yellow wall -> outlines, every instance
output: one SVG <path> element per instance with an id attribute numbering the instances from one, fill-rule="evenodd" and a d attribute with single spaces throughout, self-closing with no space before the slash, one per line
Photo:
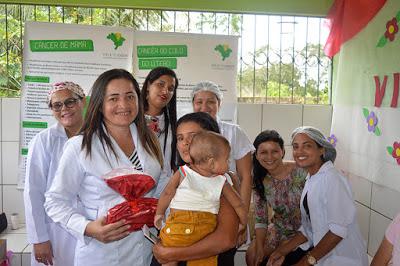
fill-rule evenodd
<path id="1" fill-rule="evenodd" d="M 177 10 L 206 11 L 228 12 L 239 13 L 253 13 L 298 15 L 317 16 L 325 16 L 334 0 L 249 0 L 245 1 L 231 0 L 147 0 L 115 0 L 111 1 L 107 0 L 22 0 L 18 1 L 12 0 L 0 0 L 1 3 L 31 4 L 44 5 L 60 5 L 79 6 L 102 7 L 115 7 L 138 8 L 156 9 Z"/>

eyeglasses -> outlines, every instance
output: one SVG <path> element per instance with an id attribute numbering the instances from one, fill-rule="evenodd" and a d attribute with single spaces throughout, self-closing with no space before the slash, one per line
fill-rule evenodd
<path id="1" fill-rule="evenodd" d="M 62 102 L 58 102 L 50 103 L 50 108 L 55 112 L 60 112 L 65 104 L 66 108 L 70 108 L 74 107 L 77 103 L 79 99 L 73 98 L 69 98 Z"/>

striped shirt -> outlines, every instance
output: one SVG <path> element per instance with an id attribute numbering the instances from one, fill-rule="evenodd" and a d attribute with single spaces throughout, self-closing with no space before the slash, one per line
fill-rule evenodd
<path id="1" fill-rule="evenodd" d="M 129 158 L 129 159 L 132 163 L 132 164 L 136 170 L 141 171 L 143 171 L 143 169 L 140 162 L 136 149 L 135 149 L 132 154 Z"/>

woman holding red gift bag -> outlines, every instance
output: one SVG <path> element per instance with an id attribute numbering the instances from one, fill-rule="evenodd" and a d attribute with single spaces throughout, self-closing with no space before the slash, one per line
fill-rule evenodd
<path id="1" fill-rule="evenodd" d="M 75 265 L 149 265 L 151 260 L 151 244 L 144 237 L 141 231 L 130 233 L 130 226 L 125 219 L 107 225 L 105 217 L 109 209 L 125 201 L 124 197 L 108 186 L 101 176 L 116 168 L 133 167 L 149 175 L 154 179 L 156 184 L 163 173 L 162 168 L 163 163 L 162 154 L 157 138 L 146 126 L 140 94 L 137 82 L 129 72 L 121 69 L 112 69 L 101 74 L 95 82 L 92 88 L 89 106 L 80 135 L 69 140 L 66 145 L 53 183 L 46 195 L 45 207 L 48 214 L 53 220 L 68 229 L 78 239 L 75 255 Z M 78 195 L 81 201 L 83 212 L 79 212 L 70 202 Z M 156 191 L 154 187 L 144 197 L 152 197 Z"/>

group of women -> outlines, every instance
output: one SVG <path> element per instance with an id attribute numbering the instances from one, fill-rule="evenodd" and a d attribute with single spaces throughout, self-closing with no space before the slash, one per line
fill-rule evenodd
<path id="1" fill-rule="evenodd" d="M 150 265 L 152 258 L 152 247 L 150 242 L 146 240 L 141 232 L 129 233 L 129 225 L 123 220 L 110 224 L 106 224 L 105 217 L 110 208 L 124 201 L 123 197 L 107 186 L 101 176 L 113 169 L 130 166 L 151 175 L 157 185 L 145 195 L 149 197 L 158 197 L 172 174 L 176 167 L 176 149 L 182 162 L 187 161 L 188 146 L 194 134 L 202 130 L 212 130 L 221 133 L 219 123 L 223 125 L 228 139 L 237 144 L 232 150 L 233 161 L 231 168 L 241 174 L 241 190 L 244 198 L 250 201 L 251 181 L 251 154 L 254 148 L 242 130 L 237 126 L 224 123 L 218 120 L 217 115 L 222 99 L 222 94 L 214 95 L 211 88 L 197 87 L 193 95 L 193 102 L 198 102 L 194 111 L 202 111 L 207 113 L 193 113 L 176 120 L 176 90 L 178 86 L 178 80 L 174 72 L 168 68 L 160 67 L 149 72 L 141 91 L 137 82 L 129 72 L 121 69 L 112 69 L 101 74 L 94 83 L 91 90 L 91 96 L 85 117 L 82 116 L 86 97 L 79 85 L 69 82 L 55 84 L 48 97 L 48 105 L 57 121 L 55 125 L 37 135 L 32 141 L 29 147 L 26 181 L 24 196 L 25 201 L 28 241 L 33 244 L 32 264 L 61 265 Z M 232 207 L 222 200 L 217 230 L 191 248 L 165 248 L 159 245 L 154 246 L 154 252 L 161 263 L 173 259 L 182 261 L 223 252 L 235 246 L 238 232 L 238 220 Z M 233 251 L 220 256 L 221 263 L 233 264 Z M 210 100 L 209 93 L 215 96 Z"/>
<path id="2" fill-rule="evenodd" d="M 239 126 L 221 121 L 217 116 L 223 96 L 217 85 L 211 82 L 200 82 L 193 88 L 192 99 L 194 112 L 183 116 L 177 121 L 176 108 L 176 92 L 178 85 L 178 78 L 172 70 L 164 67 L 157 67 L 149 73 L 140 91 L 137 81 L 129 72 L 121 69 L 112 69 L 101 74 L 92 86 L 90 99 L 85 117 L 81 114 L 85 103 L 85 95 L 79 85 L 69 82 L 56 83 L 48 96 L 48 104 L 57 121 L 55 125 L 41 132 L 34 138 L 29 147 L 26 181 L 24 196 L 25 201 L 28 241 L 33 244 L 32 265 L 156 265 L 173 261 L 185 261 L 218 255 L 218 265 L 234 265 L 235 246 L 242 243 L 245 238 L 245 228 L 240 228 L 234 209 L 222 197 L 215 231 L 189 247 L 163 247 L 160 243 L 153 246 L 140 232 L 130 232 L 126 220 L 106 225 L 105 216 L 110 208 L 124 201 L 123 197 L 109 187 L 100 177 L 114 169 L 129 166 L 151 175 L 157 185 L 145 196 L 158 198 L 169 178 L 179 165 L 190 163 L 189 146 L 194 135 L 202 131 L 214 131 L 226 137 L 231 145 L 230 170 L 238 174 L 237 188 L 247 209 L 250 203 L 253 173 L 255 192 L 256 222 L 256 239 L 247 250 L 247 263 L 251 265 L 315 265 L 365 265 L 366 253 L 355 220 L 355 209 L 348 182 L 333 166 L 336 154 L 334 149 L 318 130 L 308 127 L 296 129 L 292 136 L 294 162 L 283 161 L 284 151 L 283 140 L 276 131 L 263 131 L 256 139 L 253 145 Z"/>

